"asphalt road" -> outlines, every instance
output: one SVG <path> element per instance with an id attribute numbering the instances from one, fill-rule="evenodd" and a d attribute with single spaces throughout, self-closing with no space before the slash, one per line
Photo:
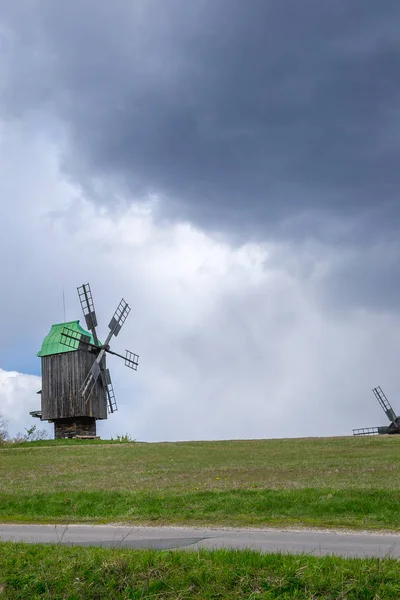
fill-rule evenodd
<path id="1" fill-rule="evenodd" d="M 384 534 L 307 530 L 243 529 L 223 528 L 225 529 L 177 527 L 149 527 L 67 525 L 28 525 L 0 524 L 0 541 L 40 543 L 57 543 L 69 545 L 116 547 L 137 549 L 142 548 L 168 549 L 185 548 L 190 550 L 224 548 L 242 549 L 246 548 L 265 552 L 304 553 L 318 556 L 332 554 L 348 557 L 363 557 L 367 556 L 380 557 L 400 557 L 400 534 Z"/>

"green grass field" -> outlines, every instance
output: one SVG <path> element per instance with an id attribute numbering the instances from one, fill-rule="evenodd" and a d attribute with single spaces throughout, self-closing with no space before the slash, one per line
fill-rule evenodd
<path id="1" fill-rule="evenodd" d="M 400 570 L 398 561 L 390 559 L 345 559 L 329 557 L 322 558 L 273 554 L 265 555 L 249 551 L 230 551 L 224 550 L 192 552 L 108 549 L 0 543 L 0 597 L 9 600 L 41 599 L 56 600 L 66 599 L 113 600 L 156 599 L 160 600 L 211 599 L 270 600 L 274 599 L 289 600 L 394 600 L 400 597 Z"/>
<path id="2" fill-rule="evenodd" d="M 0 520 L 4 522 L 120 522 L 160 524 L 245 525 L 277 525 L 335 527 L 400 530 L 400 438 L 396 436 L 380 436 L 369 438 L 329 438 L 247 441 L 168 443 L 151 444 L 137 443 L 40 442 L 0 448 Z"/>

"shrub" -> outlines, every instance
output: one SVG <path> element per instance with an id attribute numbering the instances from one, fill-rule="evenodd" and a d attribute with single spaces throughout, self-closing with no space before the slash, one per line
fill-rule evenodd
<path id="1" fill-rule="evenodd" d="M 8 421 L 6 421 L 0 414 L 0 444 L 4 443 L 8 438 Z"/>

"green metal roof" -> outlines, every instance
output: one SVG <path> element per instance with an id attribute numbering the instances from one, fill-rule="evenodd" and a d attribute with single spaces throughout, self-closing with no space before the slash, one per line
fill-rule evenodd
<path id="1" fill-rule="evenodd" d="M 61 343 L 61 333 L 64 327 L 68 328 L 84 335 L 89 336 L 90 342 L 94 344 L 93 336 L 87 331 L 80 326 L 79 319 L 75 321 L 65 322 L 66 323 L 53 324 L 49 333 L 43 341 L 41 349 L 36 356 L 40 357 L 69 352 L 77 350 L 79 342 L 78 341 L 70 340 L 72 346 L 67 346 Z"/>

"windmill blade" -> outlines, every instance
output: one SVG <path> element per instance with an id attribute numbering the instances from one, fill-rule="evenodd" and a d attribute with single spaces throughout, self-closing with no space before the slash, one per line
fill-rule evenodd
<path id="1" fill-rule="evenodd" d="M 91 368 L 88 373 L 80 389 L 80 392 L 86 403 L 87 403 L 94 388 L 96 382 L 101 372 L 100 364 L 97 358 L 93 363 Z"/>
<path id="2" fill-rule="evenodd" d="M 87 283 L 77 288 L 79 298 L 82 309 L 86 322 L 87 328 L 92 332 L 93 336 L 96 346 L 98 345 L 98 339 L 96 331 L 97 319 L 95 311 L 94 304 L 91 292 L 90 285 Z"/>
<path id="3" fill-rule="evenodd" d="M 386 415 L 388 419 L 391 423 L 396 421 L 397 417 L 388 400 L 386 396 L 380 386 L 373 388 L 373 392 L 378 401 Z"/>
<path id="4" fill-rule="evenodd" d="M 117 336 L 121 328 L 125 321 L 128 316 L 131 309 L 124 299 L 122 298 L 109 324 L 109 329 L 113 335 Z"/>
<path id="5" fill-rule="evenodd" d="M 85 398 L 85 402 L 87 402 L 90 396 L 96 382 L 99 376 L 104 369 L 103 364 L 103 359 L 106 353 L 106 349 L 103 345 L 100 350 L 80 389 L 81 395 Z M 111 331 L 106 341 L 106 347 L 112 334 Z"/>
<path id="6" fill-rule="evenodd" d="M 353 429 L 353 435 L 356 436 L 376 435 L 379 433 L 378 428 L 379 427 L 371 427 L 369 428 L 365 428 Z"/>
<path id="7" fill-rule="evenodd" d="M 125 356 L 122 355 L 113 351 L 108 348 L 105 348 L 106 352 L 113 355 L 123 359 L 125 363 L 125 365 L 134 370 L 137 371 L 139 357 L 138 355 L 127 350 L 125 352 Z"/>
<path id="8" fill-rule="evenodd" d="M 69 329 L 71 328 L 64 327 L 61 332 L 60 337 L 60 343 L 68 347 L 78 350 L 85 350 L 90 351 L 91 347 L 95 348 L 97 347 L 90 343 L 90 337 L 83 334 L 75 330 Z"/>
<path id="9" fill-rule="evenodd" d="M 390 433 L 391 426 L 381 426 L 379 427 L 378 428 L 378 434 L 386 434 Z"/>
<path id="10" fill-rule="evenodd" d="M 136 371 L 138 367 L 139 357 L 137 354 L 133 353 L 128 350 L 125 350 L 126 354 L 125 359 L 125 366 L 126 366 Z"/>
<path id="11" fill-rule="evenodd" d="M 110 372 L 108 368 L 101 368 L 101 375 L 103 386 L 105 390 L 107 398 L 107 406 L 109 414 L 114 412 L 118 410 L 111 380 Z"/>

